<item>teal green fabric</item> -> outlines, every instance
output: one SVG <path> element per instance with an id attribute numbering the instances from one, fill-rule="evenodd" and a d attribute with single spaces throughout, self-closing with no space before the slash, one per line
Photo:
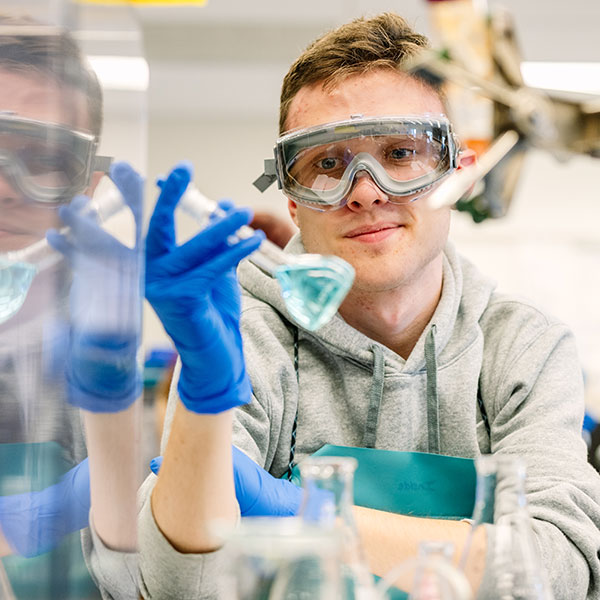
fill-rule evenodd
<path id="1" fill-rule="evenodd" d="M 420 517 L 458 519 L 471 517 L 473 513 L 476 481 L 476 473 L 474 461 L 470 459 L 415 452 L 403 452 L 366 448 L 337 446 L 326 444 L 312 456 L 347 456 L 357 458 L 358 464 L 354 481 L 354 503 L 359 506 L 395 513 Z M 299 484 L 299 471 L 297 465 L 294 469 L 294 481 Z"/>
<path id="2" fill-rule="evenodd" d="M 61 544 L 52 551 L 33 558 L 25 558 L 18 556 L 9 556 L 1 559 L 17 600 L 35 599 L 40 600 L 95 600 L 101 597 L 89 574 L 83 557 L 79 531 L 65 537 Z M 56 442 L 32 443 L 0 444 L 0 495 L 6 495 L 41 490 L 57 482 L 61 475 L 74 466 L 65 459 L 63 448 Z"/>

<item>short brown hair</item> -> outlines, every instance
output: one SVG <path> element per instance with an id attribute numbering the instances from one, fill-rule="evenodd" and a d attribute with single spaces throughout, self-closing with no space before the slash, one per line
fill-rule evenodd
<path id="1" fill-rule="evenodd" d="M 402 17 L 393 13 L 385 13 L 370 19 L 358 18 L 336 29 L 325 34 L 309 45 L 291 67 L 284 79 L 281 92 L 280 105 L 279 132 L 284 133 L 291 102 L 301 88 L 321 82 L 326 89 L 333 87 L 343 79 L 352 75 L 362 74 L 375 69 L 401 69 L 406 60 L 416 55 L 420 49 L 428 47 L 429 43 L 426 37 L 415 32 Z"/>
<path id="2" fill-rule="evenodd" d="M 44 25 L 28 17 L 15 17 L 0 14 L 0 69 L 24 74 L 38 72 L 52 79 L 63 86 L 71 87 L 84 93 L 87 99 L 90 128 L 95 137 L 99 137 L 102 126 L 102 91 L 95 73 L 88 65 L 76 42 L 68 32 L 62 30 L 43 32 Z M 9 31 L 8 35 L 3 35 L 2 29 Z M 41 30 L 36 35 L 36 28 Z M 23 36 L 18 32 L 23 29 Z"/>

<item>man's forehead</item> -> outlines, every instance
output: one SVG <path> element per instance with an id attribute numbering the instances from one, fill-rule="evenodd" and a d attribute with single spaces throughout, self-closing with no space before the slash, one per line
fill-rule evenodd
<path id="1" fill-rule="evenodd" d="M 349 76 L 331 85 L 325 85 L 321 82 L 301 88 L 291 102 L 286 122 L 286 131 L 350 118 L 354 113 L 369 116 L 445 114 L 444 105 L 438 93 L 420 81 L 402 72 L 389 69 L 377 69 L 366 73 Z"/>
<path id="2" fill-rule="evenodd" d="M 15 71 L 0 68 L 0 111 L 5 111 L 13 113 L 17 116 L 66 126 L 75 129 L 89 129 L 87 113 L 87 100 L 83 92 L 70 88 L 65 88 L 53 79 L 32 69 Z"/>

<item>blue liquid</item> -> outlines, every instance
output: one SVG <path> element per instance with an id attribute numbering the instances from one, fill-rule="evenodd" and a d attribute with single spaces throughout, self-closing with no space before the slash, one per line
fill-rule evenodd
<path id="1" fill-rule="evenodd" d="M 17 313 L 25 300 L 32 281 L 37 271 L 36 267 L 30 264 L 22 262 L 13 262 L 0 259 L 0 324 L 9 319 Z"/>
<path id="2" fill-rule="evenodd" d="M 275 275 L 281 287 L 283 298 L 290 316 L 301 326 L 308 330 L 313 331 L 319 328 L 330 320 L 336 312 L 351 287 L 354 277 L 354 270 L 349 264 L 339 258 L 316 255 L 301 255 L 294 264 L 279 266 L 276 271 Z"/>

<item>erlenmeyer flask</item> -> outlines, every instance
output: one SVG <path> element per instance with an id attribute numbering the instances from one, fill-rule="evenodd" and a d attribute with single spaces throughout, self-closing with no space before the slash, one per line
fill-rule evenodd
<path id="1" fill-rule="evenodd" d="M 0 324 L 9 319 L 16 314 L 24 303 L 35 275 L 39 272 L 54 265 L 62 259 L 62 255 L 51 247 L 45 237 L 26 248 L 0 253 Z M 100 222 L 104 222 L 118 212 L 125 206 L 121 194 L 114 185 L 107 183 L 104 187 L 102 193 L 95 195 L 86 206 L 86 213 L 97 215 Z M 69 232 L 69 227 L 64 227 L 59 231 L 64 234 Z"/>
<path id="2" fill-rule="evenodd" d="M 243 519 L 238 527 L 225 534 L 227 554 L 229 558 L 227 571 L 221 577 L 219 597 L 230 600 L 331 600 L 339 597 L 340 576 L 339 571 L 339 560 L 340 544 L 335 535 L 294 517 L 248 517 Z"/>
<path id="3" fill-rule="evenodd" d="M 305 522 L 314 523 L 323 530 L 337 532 L 342 544 L 341 564 L 342 590 L 341 599 L 346 600 L 371 600 L 376 598 L 374 580 L 369 571 L 361 546 L 353 512 L 353 497 L 354 473 L 357 467 L 357 461 L 350 457 L 311 457 L 302 461 L 299 466 L 304 492 L 304 499 L 299 513 Z"/>
<path id="4" fill-rule="evenodd" d="M 498 596 L 501 600 L 552 600 L 553 596 L 538 550 L 527 505 L 525 490 L 526 469 L 522 460 L 515 456 L 485 455 L 476 460 L 477 478 L 477 488 L 471 535 L 465 547 L 461 561 L 462 566 L 466 563 L 473 533 L 477 527 L 487 522 L 493 522 L 495 527 L 494 546 L 488 552 L 488 560 L 493 560 L 492 570 L 497 574 L 496 585 Z"/>
<path id="5" fill-rule="evenodd" d="M 259 249 L 247 258 L 264 272 L 278 281 L 287 310 L 295 321 L 307 330 L 316 330 L 330 320 L 336 312 L 349 290 L 354 280 L 354 268 L 339 257 L 313 254 L 294 255 L 283 252 L 280 248 L 268 240 L 264 240 Z M 179 204 L 183 211 L 203 224 L 209 214 L 219 215 L 222 211 L 215 202 L 207 198 L 194 186 L 190 184 Z M 254 230 L 245 225 L 236 232 L 239 238 L 247 238 L 254 234 Z"/>
<path id="6" fill-rule="evenodd" d="M 377 590 L 381 599 L 398 597 L 398 589 L 409 589 L 408 600 L 471 600 L 473 596 L 470 585 L 464 574 L 452 562 L 454 548 L 453 544 L 446 542 L 425 541 L 420 543 L 417 557 L 404 561 L 392 569 L 380 581 L 377 586 Z"/>

